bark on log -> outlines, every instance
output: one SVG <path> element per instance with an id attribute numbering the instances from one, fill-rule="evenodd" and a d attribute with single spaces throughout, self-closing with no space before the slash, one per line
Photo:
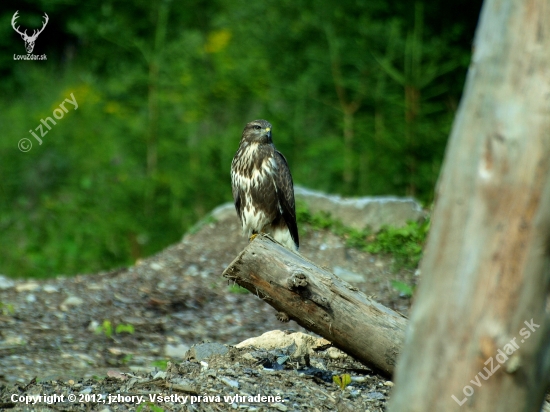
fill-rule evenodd
<path id="1" fill-rule="evenodd" d="M 461 104 L 455 120 L 438 185 L 432 224 L 421 267 L 422 279 L 416 295 L 405 345 L 396 370 L 396 385 L 390 404 L 390 411 L 500 411 L 539 411 L 550 377 L 550 29 L 550 3 L 546 0 L 487 0 L 484 4 L 475 41 L 475 48 Z"/>
<path id="2" fill-rule="evenodd" d="M 258 235 L 224 271 L 223 276 L 235 282 L 258 296 L 280 312 L 282 319 L 286 315 L 305 328 L 322 336 L 333 343 L 337 347 L 379 372 L 387 376 L 392 376 L 397 356 L 402 346 L 407 321 L 404 316 L 376 302 L 333 274 L 279 245 L 268 236 Z"/>

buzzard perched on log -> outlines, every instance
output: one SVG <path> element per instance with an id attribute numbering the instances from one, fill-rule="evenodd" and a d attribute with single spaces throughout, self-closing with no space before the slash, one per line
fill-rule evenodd
<path id="1" fill-rule="evenodd" d="M 231 167 L 232 192 L 237 213 L 240 219 L 244 235 L 253 238 L 256 234 L 264 232 L 271 234 L 275 240 L 291 250 L 297 251 L 299 246 L 299 239 L 296 218 L 294 194 L 292 177 L 285 157 L 275 149 L 272 140 L 272 125 L 265 120 L 256 120 L 247 124 L 243 132 L 239 147 L 233 159 Z"/>

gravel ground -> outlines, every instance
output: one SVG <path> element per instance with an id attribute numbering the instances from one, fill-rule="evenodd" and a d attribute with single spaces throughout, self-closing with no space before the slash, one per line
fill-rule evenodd
<path id="1" fill-rule="evenodd" d="M 150 258 L 137 262 L 134 266 L 104 273 L 54 278 L 42 281 L 0 279 L 0 409 L 37 411 L 74 410 L 122 411 L 133 410 L 226 410 L 234 408 L 245 410 L 383 411 L 393 384 L 345 354 L 326 348 L 305 356 L 233 347 L 239 342 L 272 330 L 306 331 L 295 323 L 279 323 L 275 310 L 252 294 L 237 290 L 220 276 L 222 272 L 246 245 L 247 241 L 241 235 L 236 216 L 226 216 L 218 221 L 206 220 L 180 242 Z M 413 273 L 406 270 L 394 271 L 391 257 L 372 255 L 345 247 L 344 239 L 327 232 L 304 227 L 300 253 L 320 266 L 328 266 L 336 274 L 385 305 L 407 315 L 410 301 L 391 288 L 390 281 L 396 279 L 410 283 L 416 280 Z M 226 345 L 227 351 L 202 360 L 190 359 L 188 349 L 203 342 L 213 342 Z M 63 399 L 47 398 L 27 407 L 19 400 L 31 395 L 63 395 Z M 350 374 L 352 382 L 343 390 L 333 382 L 332 375 Z M 137 396 L 143 396 L 144 401 L 138 407 Z M 69 395 L 76 395 L 74 403 L 68 400 Z M 149 396 L 158 396 L 152 404 Z"/>

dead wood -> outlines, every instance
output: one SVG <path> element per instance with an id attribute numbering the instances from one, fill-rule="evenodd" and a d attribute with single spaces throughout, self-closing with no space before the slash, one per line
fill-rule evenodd
<path id="1" fill-rule="evenodd" d="M 283 320 L 292 319 L 302 326 L 324 337 L 340 349 L 387 376 L 392 376 L 397 356 L 402 346 L 407 322 L 404 316 L 376 302 L 333 274 L 283 247 L 267 236 L 259 235 L 250 243 L 224 271 L 223 276 L 235 282 L 258 296 L 279 311 L 278 317 Z"/>

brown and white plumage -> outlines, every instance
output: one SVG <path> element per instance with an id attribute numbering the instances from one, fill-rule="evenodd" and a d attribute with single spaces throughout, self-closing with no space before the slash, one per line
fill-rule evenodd
<path id="1" fill-rule="evenodd" d="M 270 233 L 273 238 L 288 248 L 296 251 L 299 246 L 299 239 L 296 218 L 294 194 L 292 177 L 286 159 L 273 145 L 271 134 L 272 125 L 265 120 L 256 120 L 247 124 L 243 131 L 239 147 L 233 159 L 231 166 L 231 173 L 232 189 L 235 206 L 241 222 L 243 233 L 249 237 L 262 232 Z"/>

